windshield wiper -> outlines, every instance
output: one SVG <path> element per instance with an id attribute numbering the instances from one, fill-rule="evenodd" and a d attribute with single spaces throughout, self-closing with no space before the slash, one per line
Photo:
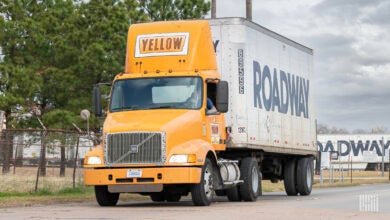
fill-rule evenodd
<path id="1" fill-rule="evenodd" d="M 132 105 L 134 106 L 130 106 L 122 107 L 114 108 L 110 109 L 113 111 L 120 110 L 140 110 L 145 108 L 141 108 L 137 105 Z"/>
<path id="2" fill-rule="evenodd" d="M 174 108 L 178 108 L 176 106 L 170 105 L 162 105 L 160 106 L 156 106 L 148 108 L 149 109 L 165 109 Z"/>
<path id="3" fill-rule="evenodd" d="M 171 105 L 164 105 L 149 107 L 140 107 L 137 105 L 132 105 L 134 106 L 130 106 L 114 108 L 110 109 L 113 111 L 124 110 L 139 110 L 156 109 L 164 109 L 177 108 L 177 106 Z"/>

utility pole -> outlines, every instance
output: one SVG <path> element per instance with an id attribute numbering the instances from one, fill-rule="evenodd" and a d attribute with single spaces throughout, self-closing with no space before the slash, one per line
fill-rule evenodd
<path id="1" fill-rule="evenodd" d="M 384 142 L 384 138 L 382 135 L 382 162 L 381 166 L 382 164 L 381 169 L 382 173 L 382 177 L 384 177 L 384 163 L 385 149 L 384 144 L 385 146 Z"/>
<path id="2" fill-rule="evenodd" d="M 252 21 L 252 0 L 246 0 L 246 19 Z"/>
<path id="3" fill-rule="evenodd" d="M 216 1 L 218 0 L 211 0 L 211 18 L 214 19 L 216 18 Z"/>

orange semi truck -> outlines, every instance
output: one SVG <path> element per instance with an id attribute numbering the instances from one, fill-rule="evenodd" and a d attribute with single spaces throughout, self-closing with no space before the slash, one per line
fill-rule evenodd
<path id="1" fill-rule="evenodd" d="M 313 50 L 288 39 L 254 23 L 241 18 L 210 20 L 156 22 L 130 25 L 128 36 L 125 72 L 117 75 L 113 81 L 103 131 L 102 143 L 86 154 L 85 161 L 85 185 L 95 186 L 95 193 L 98 204 L 102 206 L 115 206 L 121 193 L 137 193 L 150 196 L 154 202 L 176 202 L 186 195 L 191 194 L 194 205 L 206 206 L 211 203 L 214 195 L 227 196 L 230 201 L 255 201 L 262 192 L 260 180 L 283 181 L 288 195 L 309 195 L 312 189 L 313 177 L 313 160 L 316 154 L 315 117 L 313 106 L 313 96 L 309 91 L 313 67 Z M 94 86 L 94 111 L 97 116 L 102 116 L 99 85 Z"/>

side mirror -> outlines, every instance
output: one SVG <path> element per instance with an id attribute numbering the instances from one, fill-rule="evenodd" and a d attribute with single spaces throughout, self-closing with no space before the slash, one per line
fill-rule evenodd
<path id="1" fill-rule="evenodd" d="M 95 116 L 97 117 L 101 117 L 102 115 L 101 97 L 101 93 L 99 84 L 95 84 L 93 90 L 93 111 Z"/>
<path id="2" fill-rule="evenodd" d="M 226 113 L 228 110 L 229 97 L 228 82 L 226 81 L 220 81 L 217 85 L 216 103 L 216 107 L 219 113 Z"/>

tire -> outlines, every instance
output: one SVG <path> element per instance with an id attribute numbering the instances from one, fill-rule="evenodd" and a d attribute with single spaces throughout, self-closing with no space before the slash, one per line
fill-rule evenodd
<path id="1" fill-rule="evenodd" d="M 151 200 L 154 202 L 164 202 L 165 200 L 164 194 L 162 193 L 154 193 L 150 195 Z"/>
<path id="2" fill-rule="evenodd" d="M 96 199 L 99 205 L 102 206 L 114 206 L 117 204 L 119 197 L 120 193 L 111 193 L 108 191 L 108 187 L 105 185 L 103 186 L 95 186 L 95 193 Z"/>
<path id="3" fill-rule="evenodd" d="M 290 159 L 292 160 L 288 160 L 284 166 L 284 185 L 286 193 L 289 196 L 296 196 L 298 193 L 296 187 L 296 163 L 295 159 Z"/>
<path id="4" fill-rule="evenodd" d="M 226 190 L 226 194 L 229 201 L 234 202 L 236 202 L 241 201 L 241 197 L 239 191 L 239 186 L 235 186 L 232 188 L 230 188 Z"/>
<path id="5" fill-rule="evenodd" d="M 312 189 L 313 179 L 313 160 L 310 158 L 306 157 L 298 160 L 297 167 L 296 181 L 297 183 L 297 190 L 299 194 L 303 196 L 310 195 Z"/>
<path id="6" fill-rule="evenodd" d="M 213 174 L 213 166 L 211 162 L 207 157 L 202 168 L 201 176 L 201 180 L 199 184 L 193 184 L 191 188 L 192 200 L 195 206 L 209 206 L 213 197 L 214 190 L 213 189 L 213 181 L 214 183 Z"/>
<path id="7" fill-rule="evenodd" d="M 259 191 L 258 196 L 262 196 L 263 195 L 262 192 L 262 174 L 260 170 L 259 172 Z"/>
<path id="8" fill-rule="evenodd" d="M 169 194 L 165 195 L 165 200 L 166 198 L 167 202 L 179 202 L 181 198 L 181 195 L 177 193 L 173 193 L 175 194 Z"/>
<path id="9" fill-rule="evenodd" d="M 259 168 L 257 162 L 254 158 L 250 157 L 245 157 L 247 158 L 242 159 L 240 169 L 241 174 L 241 178 L 244 182 L 240 185 L 239 189 L 240 195 L 242 200 L 247 201 L 256 201 L 258 196 L 261 189 L 260 188 L 261 177 L 259 173 Z"/>
<path id="10" fill-rule="evenodd" d="M 226 196 L 226 191 L 224 190 L 215 190 L 215 194 L 218 196 Z"/>

